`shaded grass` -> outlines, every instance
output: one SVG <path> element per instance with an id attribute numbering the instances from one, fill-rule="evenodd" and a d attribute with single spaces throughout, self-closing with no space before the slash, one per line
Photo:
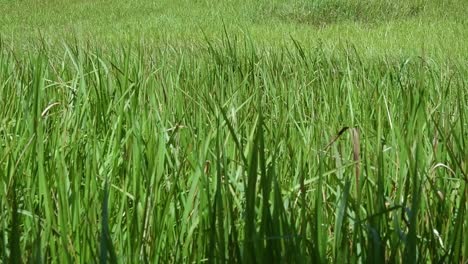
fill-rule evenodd
<path id="1" fill-rule="evenodd" d="M 270 16 L 277 17 L 281 20 L 291 21 L 296 23 L 312 25 L 313 26 L 324 27 L 331 24 L 352 22 L 364 24 L 373 24 L 375 25 L 385 23 L 394 20 L 402 20 L 414 18 L 420 16 L 426 6 L 424 1 L 404 2 L 396 1 L 389 2 L 381 1 L 347 1 L 335 0 L 333 1 L 297 1 L 292 4 L 287 3 L 265 6 L 266 16 Z"/>
<path id="2" fill-rule="evenodd" d="M 2 255 L 4 261 L 17 255 L 34 256 L 44 262 L 84 262 L 104 260 L 109 256 L 122 262 L 225 262 L 232 261 L 255 262 L 279 261 L 290 262 L 368 262 L 462 262 L 466 260 L 465 236 L 466 228 L 466 128 L 467 68 L 464 60 L 436 60 L 426 56 L 405 58 L 363 57 L 351 46 L 345 46 L 332 53 L 320 46 L 308 47 L 297 41 L 281 48 L 261 48 L 251 40 L 235 38 L 227 33 L 222 40 L 201 45 L 195 50 L 125 45 L 113 50 L 105 50 L 72 42 L 59 51 L 38 43 L 36 52 L 17 54 L 2 47 L 0 55 L 0 192 L 2 213 Z M 345 127 L 351 127 L 351 133 L 337 133 Z"/>

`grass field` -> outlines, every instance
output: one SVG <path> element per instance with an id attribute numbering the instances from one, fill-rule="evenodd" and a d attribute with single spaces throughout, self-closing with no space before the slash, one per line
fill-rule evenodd
<path id="1" fill-rule="evenodd" d="M 0 263 L 32 262 L 37 263 L 196 263 L 205 262 L 224 263 L 466 263 L 468 259 L 467 175 L 468 101 L 468 5 L 461 0 L 445 1 L 343 1 L 339 0 L 255 1 L 125 1 L 0 0 Z"/>

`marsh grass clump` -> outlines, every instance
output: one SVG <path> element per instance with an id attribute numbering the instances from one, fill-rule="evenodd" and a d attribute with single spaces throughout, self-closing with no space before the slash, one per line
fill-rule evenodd
<path id="1" fill-rule="evenodd" d="M 401 20 L 410 19 L 418 16 L 424 11 L 426 3 L 423 1 L 415 1 L 411 2 L 403 1 L 345 1 L 341 0 L 325 1 L 320 0 L 318 1 L 295 1 L 293 4 L 289 3 L 275 3 L 265 6 L 264 11 L 266 16 L 273 16 L 286 21 L 293 21 L 300 24 L 307 24 L 322 27 L 340 23 L 348 23 L 352 22 L 371 25 L 373 24 L 386 23 L 393 20 Z"/>
<path id="2" fill-rule="evenodd" d="M 462 61 L 440 61 L 425 57 L 388 58 L 363 56 L 350 46 L 330 52 L 320 46 L 306 47 L 297 41 L 281 48 L 261 48 L 252 41 L 231 37 L 227 34 L 220 42 L 211 41 L 192 50 L 167 47 L 155 48 L 127 45 L 105 50 L 72 42 L 60 49 L 38 44 L 37 52 L 19 54 L 2 47 L 0 54 L 0 214 L 0 257 L 2 262 L 17 258 L 39 262 L 103 262 L 107 260 L 123 262 L 292 262 L 466 262 L 466 138 L 467 65 Z"/>

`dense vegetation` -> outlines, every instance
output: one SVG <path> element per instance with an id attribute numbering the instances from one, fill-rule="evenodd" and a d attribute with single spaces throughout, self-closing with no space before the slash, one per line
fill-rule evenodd
<path id="1" fill-rule="evenodd" d="M 129 35 L 112 32 L 104 36 L 66 36 L 65 30 L 54 37 L 55 23 L 74 10 L 103 10 L 113 3 L 84 1 L 60 8 L 60 1 L 0 2 L 0 10 L 8 10 L 11 15 L 1 17 L 3 38 L 0 44 L 0 262 L 68 263 L 111 262 L 183 263 L 202 262 L 370 263 L 401 262 L 465 263 L 467 259 L 467 148 L 468 58 L 463 40 L 467 35 L 466 22 L 460 12 L 466 9 L 462 1 L 415 1 L 410 4 L 402 1 L 273 1 L 269 7 L 265 1 L 239 3 L 235 1 L 177 1 L 186 5 L 177 9 L 163 1 L 161 8 L 141 0 L 134 6 L 115 5 L 114 10 L 140 11 L 151 5 L 162 13 L 166 9 L 184 13 L 207 11 L 213 27 L 217 20 L 222 28 L 210 32 L 202 23 L 195 38 L 193 24 L 187 21 L 189 29 L 173 24 L 174 32 L 154 38 L 140 32 L 135 40 L 115 41 Z M 384 29 L 391 26 L 411 32 L 441 28 L 447 25 L 455 25 L 443 35 L 428 33 L 428 43 L 414 35 L 400 49 L 390 43 L 398 42 L 401 32 L 393 35 L 388 45 L 370 38 L 366 45 L 364 29 L 385 34 Z M 32 5 L 45 5 L 61 14 L 42 21 L 40 16 L 30 18 L 38 27 L 52 26 L 38 37 L 32 30 L 23 32 L 30 40 L 20 37 L 18 30 L 27 26 L 14 14 Z M 112 25 L 103 26 L 91 18 L 81 30 L 92 34 L 113 26 L 125 29 L 120 23 L 144 20 L 128 15 Z M 253 25 L 247 34 L 240 34 L 227 23 L 235 18 Z M 276 22 L 279 28 L 261 35 L 263 19 Z M 319 31 L 317 38 L 294 38 L 297 33 Z M 438 18 L 439 26 L 421 26 L 416 22 Z M 333 43 L 332 36 L 341 32 L 351 40 Z M 282 34 L 289 36 L 278 42 L 268 42 Z M 142 17 L 150 17 L 154 10 L 150 8 Z"/>
<path id="2" fill-rule="evenodd" d="M 102 46 L 125 42 L 144 42 L 148 45 L 156 46 L 165 45 L 189 47 L 194 43 L 204 42 L 206 36 L 211 40 L 222 37 L 225 26 L 230 34 L 247 34 L 261 46 L 281 46 L 289 41 L 290 36 L 304 44 L 313 45 L 319 39 L 325 46 L 333 46 L 338 42 L 351 42 L 361 54 L 380 54 L 406 56 L 420 55 L 422 49 L 436 57 L 465 57 L 468 52 L 468 6 L 465 0 L 271 0 L 160 0 L 156 1 L 142 0 L 123 1 L 119 0 L 82 0 L 78 1 L 58 0 L 0 0 L 0 22 L 0 31 L 4 38 L 12 41 L 18 49 L 22 48 L 29 50 L 33 49 L 39 35 L 43 37 L 42 41 L 61 44 L 64 39 L 71 42 L 78 36 Z"/>

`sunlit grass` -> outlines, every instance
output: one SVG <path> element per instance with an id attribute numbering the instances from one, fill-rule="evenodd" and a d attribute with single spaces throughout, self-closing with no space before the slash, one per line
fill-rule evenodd
<path id="1" fill-rule="evenodd" d="M 143 39 L 147 45 L 158 46 L 168 43 L 173 46 L 188 46 L 203 43 L 205 34 L 211 39 L 221 38 L 224 27 L 231 33 L 247 33 L 261 45 L 276 47 L 288 44 L 290 36 L 307 46 L 322 42 L 324 46 L 335 48 L 336 44 L 342 42 L 351 42 L 362 54 L 414 56 L 420 54 L 421 50 L 442 57 L 465 57 L 468 52 L 468 32 L 467 21 L 468 6 L 464 0 L 416 0 L 412 1 L 400 0 L 387 1 L 379 0 L 268 0 L 219 1 L 193 0 L 163 0 L 155 1 L 145 0 L 121 1 L 99 0 L 95 1 L 85 0 L 71 2 L 66 0 L 26 0 L 22 1 L 2 0 L 0 6 L 0 36 L 14 43 L 17 50 L 21 49 L 30 50 L 39 37 L 60 46 L 64 39 L 72 43 L 77 35 L 90 42 L 105 46 L 116 43 L 139 42 Z"/>
<path id="2" fill-rule="evenodd" d="M 0 259 L 47 262 L 96 262 L 108 258 L 124 262 L 257 262 L 405 262 L 466 262 L 466 209 L 467 61 L 418 56 L 410 57 L 362 56 L 350 45 L 330 51 L 319 45 L 307 49 L 295 40 L 282 48 L 263 48 L 248 39 L 226 36 L 221 41 L 209 41 L 192 49 L 126 45 L 113 49 L 102 49 L 73 42 L 60 49 L 38 44 L 28 53 L 17 54 L 2 43 L 0 57 L 0 188 L 1 220 Z"/>

